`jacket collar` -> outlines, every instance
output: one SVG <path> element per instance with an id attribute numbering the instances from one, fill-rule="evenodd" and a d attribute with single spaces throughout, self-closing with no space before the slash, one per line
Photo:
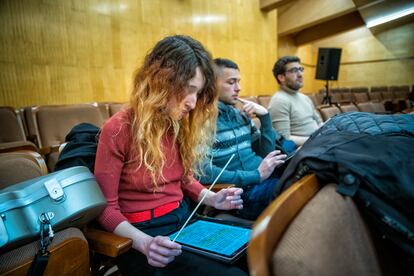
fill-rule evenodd
<path id="1" fill-rule="evenodd" d="M 219 116 L 222 116 L 228 120 L 230 120 L 237 116 L 238 112 L 238 110 L 232 105 L 226 104 L 221 101 L 218 102 Z"/>

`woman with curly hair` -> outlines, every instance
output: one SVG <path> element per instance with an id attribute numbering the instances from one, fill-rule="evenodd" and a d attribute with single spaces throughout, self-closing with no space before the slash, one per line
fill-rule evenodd
<path id="1" fill-rule="evenodd" d="M 216 193 L 209 191 L 192 177 L 199 161 L 205 158 L 209 148 L 214 140 L 215 122 L 217 114 L 217 95 L 211 56 L 199 42 L 187 36 L 176 35 L 167 37 L 158 42 L 146 57 L 142 66 L 136 73 L 129 106 L 109 119 L 103 127 L 100 137 L 95 164 L 95 176 L 109 204 L 97 220 L 105 229 L 118 235 L 130 238 L 133 242 L 132 249 L 119 257 L 118 265 L 123 275 L 177 274 L 212 275 L 244 275 L 242 270 L 181 250 L 181 245 L 172 241 L 165 235 L 181 227 L 191 212 L 187 198 L 193 201 L 200 201 L 205 194 L 204 204 L 225 210 L 242 208 L 241 189 L 237 188 L 224 189 Z"/>

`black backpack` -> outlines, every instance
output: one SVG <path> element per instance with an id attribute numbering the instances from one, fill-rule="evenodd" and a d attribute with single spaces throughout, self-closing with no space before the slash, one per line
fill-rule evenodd
<path id="1" fill-rule="evenodd" d="M 72 128 L 65 138 L 66 145 L 63 149 L 59 156 L 58 160 L 55 167 L 55 171 L 56 171 L 75 166 L 86 166 L 93 173 L 98 142 L 99 140 L 100 128 L 88 123 L 81 123 Z"/>

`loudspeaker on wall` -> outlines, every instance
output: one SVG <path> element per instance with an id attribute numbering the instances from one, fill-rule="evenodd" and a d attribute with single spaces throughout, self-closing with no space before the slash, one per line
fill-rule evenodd
<path id="1" fill-rule="evenodd" d="M 316 72 L 316 79 L 325 80 L 338 80 L 338 75 L 341 53 L 342 48 L 319 48 Z"/>

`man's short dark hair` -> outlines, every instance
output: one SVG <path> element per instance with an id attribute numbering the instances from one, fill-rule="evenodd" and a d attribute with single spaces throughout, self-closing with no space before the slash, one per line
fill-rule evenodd
<path id="1" fill-rule="evenodd" d="M 239 70 L 238 65 L 233 61 L 229 59 L 221 58 L 216 58 L 215 60 L 214 58 L 214 63 L 220 68 L 229 68 Z"/>
<path id="2" fill-rule="evenodd" d="M 286 72 L 286 64 L 293 62 L 299 62 L 300 64 L 300 58 L 296 56 L 284 56 L 275 62 L 273 69 L 273 74 L 279 84 L 280 84 L 280 82 L 277 77 L 278 75 L 287 73 Z"/>

